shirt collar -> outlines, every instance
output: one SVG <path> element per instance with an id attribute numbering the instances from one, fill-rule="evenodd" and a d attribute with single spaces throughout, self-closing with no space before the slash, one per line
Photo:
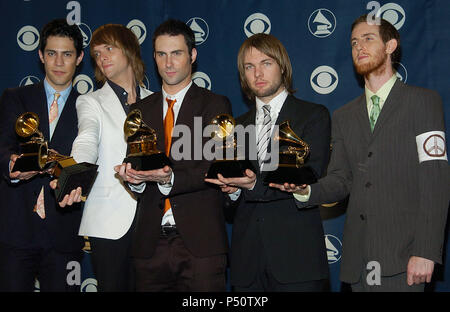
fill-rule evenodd
<path id="1" fill-rule="evenodd" d="M 125 89 L 110 80 L 106 80 L 108 81 L 108 83 L 115 93 L 119 99 L 122 105 L 123 105 L 127 104 L 128 96 L 128 94 Z M 136 101 L 140 99 L 140 87 L 138 83 L 136 83 Z"/>
<path id="2" fill-rule="evenodd" d="M 384 84 L 378 91 L 374 93 L 366 87 L 365 88 L 366 102 L 369 108 L 372 104 L 371 96 L 376 95 L 381 98 L 380 99 L 380 109 L 381 109 L 388 96 L 397 79 L 397 77 L 395 73 L 394 73 L 390 79 L 386 82 Z"/>
<path id="3" fill-rule="evenodd" d="M 181 104 L 187 92 L 191 86 L 193 82 L 191 80 L 190 83 L 185 87 L 177 93 L 173 95 L 168 94 L 164 89 L 162 86 L 162 91 L 164 103 L 165 101 L 166 103 L 165 99 L 168 98 L 174 100 L 172 99 L 176 99 L 176 103 Z"/>
<path id="4" fill-rule="evenodd" d="M 289 94 L 285 88 L 282 92 L 275 97 L 268 103 L 267 103 L 271 108 L 271 115 L 274 116 L 278 116 L 279 113 L 286 99 Z M 256 106 L 257 112 L 262 112 L 262 107 L 267 104 L 261 101 L 257 96 L 256 98 Z"/>
<path id="5" fill-rule="evenodd" d="M 72 89 L 72 84 L 71 84 L 65 89 L 61 91 L 57 91 L 49 84 L 46 78 L 44 80 L 44 88 L 46 93 L 47 101 L 49 108 L 54 99 L 54 94 L 57 92 L 61 95 L 60 96 L 58 100 L 58 103 L 65 103 Z"/>

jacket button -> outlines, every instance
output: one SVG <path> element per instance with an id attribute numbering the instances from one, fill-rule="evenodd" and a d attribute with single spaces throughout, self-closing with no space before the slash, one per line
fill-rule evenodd
<path id="1" fill-rule="evenodd" d="M 370 188 L 372 184 L 369 182 L 368 181 L 365 185 L 366 188 Z"/>
<path id="2" fill-rule="evenodd" d="M 371 157 L 373 153 L 371 152 L 369 152 L 368 155 L 369 159 Z"/>
<path id="3" fill-rule="evenodd" d="M 360 216 L 360 219 L 364 221 L 365 219 L 364 215 L 362 213 Z"/>

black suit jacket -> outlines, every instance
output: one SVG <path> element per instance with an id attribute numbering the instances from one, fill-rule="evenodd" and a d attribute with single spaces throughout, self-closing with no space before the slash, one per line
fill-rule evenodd
<path id="1" fill-rule="evenodd" d="M 257 169 L 257 181 L 253 190 L 243 190 L 235 205 L 237 205 L 234 221 L 231 249 L 231 284 L 237 286 L 248 286 L 253 280 L 255 276 L 259 259 L 261 244 L 269 266 L 275 278 L 282 283 L 291 283 L 328 278 L 328 269 L 322 222 L 318 207 L 306 210 L 299 210 L 296 206 L 293 195 L 289 193 L 270 188 L 262 182 L 267 171 L 261 174 L 257 161 L 253 163 Z M 286 120 L 290 120 L 290 126 L 296 134 L 310 145 L 311 151 L 308 162 L 320 178 L 329 160 L 330 143 L 330 121 L 329 112 L 324 106 L 306 102 L 289 95 L 284 103 L 276 121 L 277 125 Z M 250 111 L 238 118 L 236 123 L 245 126 L 255 124 L 256 107 L 253 107 Z M 256 136 L 249 139 L 255 140 Z"/>
<path id="2" fill-rule="evenodd" d="M 49 127 L 47 101 L 43 82 L 37 84 L 5 90 L 0 101 L 0 168 L 1 172 L 0 187 L 0 241 L 11 246 L 22 247 L 29 247 L 35 244 L 38 237 L 45 235 L 50 239 L 51 246 L 60 251 L 80 251 L 83 245 L 83 241 L 78 232 L 81 216 L 80 203 L 70 208 L 60 208 L 56 201 L 53 190 L 48 186 L 51 179 L 49 175 L 38 175 L 29 180 L 11 183 L 9 177 L 9 160 L 12 153 L 19 154 L 19 138 L 16 134 L 14 128 L 16 117 L 25 112 L 34 112 L 39 116 L 40 122 L 39 129 L 49 143 L 49 147 L 64 155 L 70 155 L 72 143 L 77 134 L 77 118 L 75 104 L 78 93 L 73 88 L 66 102 L 51 141 L 49 139 Z M 42 186 L 44 186 L 44 194 L 46 218 L 42 220 L 33 209 Z"/>
<path id="3" fill-rule="evenodd" d="M 194 160 L 195 142 L 201 142 L 196 146 L 203 148 L 209 137 L 202 138 L 202 131 L 216 115 L 223 113 L 231 114 L 231 106 L 229 101 L 226 97 L 214 94 L 206 89 L 198 87 L 193 83 L 187 92 L 185 96 L 178 115 L 175 126 L 185 125 L 191 130 L 190 141 L 191 159 L 176 160 L 170 157 L 173 164 L 174 182 L 169 197 L 176 225 L 186 246 L 194 255 L 201 257 L 222 254 L 228 252 L 228 246 L 223 209 L 223 197 L 219 189 L 203 181 L 211 163 L 202 157 L 198 160 Z M 152 257 L 159 237 L 165 196 L 161 194 L 156 183 L 148 182 L 144 194 L 138 194 L 139 201 L 138 205 L 136 229 L 133 244 L 133 256 L 143 258 Z M 160 151 L 164 151 L 163 104 L 162 92 L 157 92 L 136 103 L 132 106 L 141 110 L 144 122 L 157 132 L 157 147 Z M 194 129 L 194 117 L 201 117 L 201 128 Z M 172 138 L 172 152 L 182 138 Z"/>

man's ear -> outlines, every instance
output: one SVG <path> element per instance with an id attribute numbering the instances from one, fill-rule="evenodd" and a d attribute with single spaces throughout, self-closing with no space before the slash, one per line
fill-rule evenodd
<path id="1" fill-rule="evenodd" d="M 42 63 L 44 64 L 44 57 L 40 49 L 38 51 L 39 57 Z"/>
<path id="2" fill-rule="evenodd" d="M 396 39 L 390 39 L 390 40 L 386 42 L 386 50 L 385 50 L 387 54 L 391 55 L 397 48 L 398 47 L 398 43 Z"/>
<path id="3" fill-rule="evenodd" d="M 78 66 L 81 62 L 84 56 L 84 51 L 81 51 L 81 52 L 77 59 L 76 65 Z"/>
<path id="4" fill-rule="evenodd" d="M 196 48 L 193 48 L 191 52 L 191 63 L 192 65 L 195 61 L 197 56 L 197 52 Z"/>

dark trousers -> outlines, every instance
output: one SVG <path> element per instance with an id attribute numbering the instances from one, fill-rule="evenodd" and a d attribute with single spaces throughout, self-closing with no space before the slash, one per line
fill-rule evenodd
<path id="1" fill-rule="evenodd" d="M 252 272 L 256 267 L 256 273 L 252 281 L 247 285 L 234 285 L 233 290 L 237 292 L 323 292 L 328 290 L 329 284 L 327 279 L 293 282 L 295 283 L 282 283 L 276 279 L 268 262 L 266 253 L 271 251 L 265 250 L 260 234 L 254 242 L 255 251 L 257 255 L 258 262 L 253 265 Z M 292 267 L 292 270 L 308 270 L 308 268 L 298 266 L 296 267 Z M 233 271 L 233 265 L 230 270 Z"/>
<path id="2" fill-rule="evenodd" d="M 131 259 L 131 241 L 134 222 L 133 224 L 125 235 L 118 239 L 117 240 L 101 238 L 89 237 L 92 252 L 91 257 L 94 274 L 98 282 L 97 290 L 100 292 L 126 292 L 135 290 L 134 271 Z"/>
<path id="3" fill-rule="evenodd" d="M 138 258 L 134 259 L 134 263 L 136 271 L 136 285 L 137 291 L 159 292 L 164 291 L 178 291 L 201 292 L 211 291 L 216 292 L 221 292 L 226 290 L 225 274 L 226 264 L 226 254 L 200 258 L 193 255 L 185 246 L 182 239 L 179 234 L 171 234 L 166 237 L 161 237 L 158 242 L 154 255 L 149 259 Z"/>
<path id="4" fill-rule="evenodd" d="M 351 285 L 352 291 L 355 292 L 424 292 L 425 284 L 423 283 L 418 285 L 414 284 L 410 287 L 407 283 L 407 272 L 400 273 L 392 276 L 381 276 L 379 285 L 370 285 L 367 281 L 367 276 L 368 272 L 365 268 L 362 272 L 360 281 Z"/>
<path id="5" fill-rule="evenodd" d="M 74 253 L 63 253 L 49 247 L 18 248 L 0 243 L 0 291 L 30 292 L 35 290 L 35 279 L 37 278 L 40 286 L 39 289 L 43 292 L 80 292 L 80 285 L 72 285 L 75 283 L 68 275 L 72 273 L 77 274 L 81 274 L 81 272 L 72 272 L 76 266 L 69 265 L 68 267 L 69 262 L 76 261 L 81 264 L 82 255 L 82 251 Z"/>

